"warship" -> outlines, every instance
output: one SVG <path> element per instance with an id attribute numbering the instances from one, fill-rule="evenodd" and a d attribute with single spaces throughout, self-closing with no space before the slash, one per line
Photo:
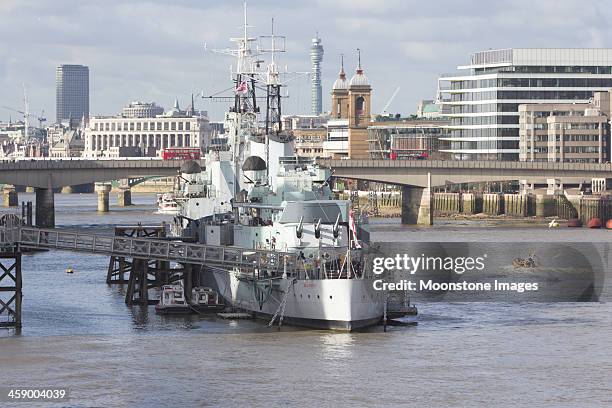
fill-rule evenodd
<path id="1" fill-rule="evenodd" d="M 312 159 L 295 156 L 292 136 L 282 130 L 281 117 L 281 80 L 276 66 L 275 53 L 283 50 L 277 44 L 284 38 L 271 34 L 270 61 L 265 70 L 260 70 L 264 49 L 252 47 L 257 39 L 249 36 L 245 7 L 243 37 L 231 39 L 238 44 L 236 49 L 220 51 L 238 58 L 233 76 L 233 104 L 225 115 L 224 122 L 225 134 L 211 141 L 201 162 L 186 162 L 179 172 L 176 197 L 179 209 L 173 227 L 174 233 L 196 242 L 266 251 L 271 255 L 266 264 L 247 271 L 239 268 L 205 268 L 203 275 L 228 304 L 280 325 L 284 323 L 322 329 L 354 330 L 376 324 L 381 321 L 384 313 L 383 293 L 374 290 L 372 277 L 366 266 L 367 229 L 353 216 L 349 200 L 334 200 L 330 185 L 331 171 L 316 164 Z M 260 109 L 256 91 L 265 90 L 266 110 L 264 122 L 259 122 Z"/>

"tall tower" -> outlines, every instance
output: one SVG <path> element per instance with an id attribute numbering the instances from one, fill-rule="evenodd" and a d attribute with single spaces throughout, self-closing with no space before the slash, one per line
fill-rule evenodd
<path id="1" fill-rule="evenodd" d="M 56 121 L 60 122 L 71 118 L 79 120 L 83 117 L 89 118 L 89 70 L 87 66 L 79 65 L 58 65 L 56 72 Z"/>
<path id="2" fill-rule="evenodd" d="M 311 101 L 312 99 L 311 110 L 313 115 L 320 115 L 322 112 L 322 97 L 321 74 L 321 63 L 323 59 L 324 50 L 317 32 L 317 37 L 312 39 L 312 44 L 310 50 L 310 54 L 312 65 Z"/>
<path id="3" fill-rule="evenodd" d="M 334 119 L 348 119 L 349 112 L 348 91 L 348 83 L 344 69 L 343 60 L 343 54 L 341 57 L 341 67 L 338 78 L 335 81 L 332 88 L 332 95 L 331 118 Z"/>
<path id="4" fill-rule="evenodd" d="M 367 128 L 371 119 L 371 88 L 368 80 L 361 66 L 360 49 L 357 49 L 358 53 L 358 64 L 355 75 L 350 80 L 348 89 L 349 109 L 349 157 L 353 159 L 364 159 L 369 158 L 369 152 Z"/>

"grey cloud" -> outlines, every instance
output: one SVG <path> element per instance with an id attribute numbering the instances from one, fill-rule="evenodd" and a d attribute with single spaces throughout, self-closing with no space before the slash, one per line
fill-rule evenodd
<path id="1" fill-rule="evenodd" d="M 50 118 L 54 116 L 54 84 L 55 66 L 60 63 L 82 63 L 90 66 L 92 85 L 92 113 L 109 114 L 118 112 L 122 105 L 133 99 L 153 100 L 168 107 L 176 96 L 186 102 L 191 92 L 202 89 L 209 94 L 227 87 L 230 59 L 204 52 L 203 46 L 222 48 L 229 46 L 228 37 L 239 35 L 242 21 L 242 1 L 184 0 L 95 1 L 71 0 L 0 0 L 0 81 L 2 105 L 20 106 L 22 97 L 21 82 L 26 82 L 33 109 L 45 108 Z M 363 49 L 363 65 L 373 86 L 373 111 L 381 108 L 397 86 L 403 87 L 390 109 L 407 114 L 413 112 L 418 100 L 434 97 L 437 74 L 451 71 L 468 61 L 469 53 L 483 49 L 519 46 L 536 47 L 545 46 L 568 47 L 609 46 L 610 30 L 608 25 L 612 12 L 593 0 L 486 2 L 471 0 L 458 1 L 346 0 L 287 1 L 260 0 L 249 2 L 249 22 L 258 34 L 268 34 L 271 17 L 275 17 L 277 30 L 288 36 L 288 52 L 281 57 L 281 65 L 296 71 L 309 71 L 309 40 L 318 29 L 324 44 L 323 81 L 326 96 L 338 72 L 340 52 L 346 54 L 346 67 L 351 75 L 356 63 L 355 48 Z M 310 101 L 309 85 L 306 78 L 292 82 L 285 112 L 308 112 Z M 199 104 L 219 118 L 226 104 Z M 0 110 L 0 119 L 8 119 L 9 112 Z M 324 107 L 329 108 L 327 97 Z"/>

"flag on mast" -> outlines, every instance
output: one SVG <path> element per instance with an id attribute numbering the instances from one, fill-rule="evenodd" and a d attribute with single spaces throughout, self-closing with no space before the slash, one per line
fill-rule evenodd
<path id="1" fill-rule="evenodd" d="M 361 245 L 358 241 L 357 237 L 357 233 L 354 216 L 354 211 L 351 209 L 349 212 L 349 226 L 352 236 L 353 239 L 351 241 L 353 248 L 357 249 L 361 249 Z"/>
<path id="2" fill-rule="evenodd" d="M 241 93 L 243 94 L 247 94 L 248 92 L 248 84 L 246 80 L 242 80 L 237 86 L 235 89 L 235 93 L 237 94 Z"/>

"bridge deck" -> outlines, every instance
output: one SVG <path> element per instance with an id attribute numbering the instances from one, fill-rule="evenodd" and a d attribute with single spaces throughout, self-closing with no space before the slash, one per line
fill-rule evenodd
<path id="1" fill-rule="evenodd" d="M 83 233 L 74 231 L 25 227 L 0 228 L 0 243 L 5 246 L 19 244 L 22 248 L 63 250 L 126 257 L 182 263 L 197 264 L 215 267 L 226 267 L 238 268 L 245 271 L 265 270 L 276 275 L 285 272 L 292 272 L 297 270 L 298 260 L 296 254 L 282 252 L 188 243 L 177 241 L 158 240 L 147 238 L 113 236 Z"/>

